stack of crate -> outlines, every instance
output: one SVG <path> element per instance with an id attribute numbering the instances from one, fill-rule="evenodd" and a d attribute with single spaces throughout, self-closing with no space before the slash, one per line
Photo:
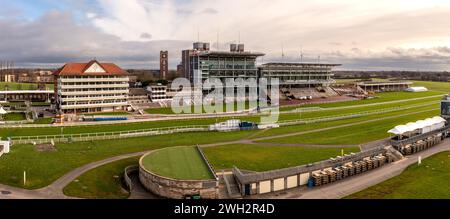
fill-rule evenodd
<path id="1" fill-rule="evenodd" d="M 372 158 L 373 166 L 374 169 L 378 168 L 380 165 L 380 158 L 377 156 L 376 156 Z"/>
<path id="2" fill-rule="evenodd" d="M 379 164 L 380 167 L 384 165 L 387 161 L 387 157 L 383 155 L 380 155 L 379 158 L 380 159 Z"/>
<path id="3" fill-rule="evenodd" d="M 355 175 L 362 173 L 361 172 L 361 168 L 362 170 L 361 164 L 358 162 L 354 162 L 355 171 Z"/>
<path id="4" fill-rule="evenodd" d="M 342 177 L 345 178 L 349 176 L 349 168 L 345 166 L 343 166 L 341 167 L 343 172 Z"/>
<path id="5" fill-rule="evenodd" d="M 336 180 L 340 180 L 343 179 L 343 174 L 344 170 L 343 172 L 343 167 L 336 167 L 337 168 L 334 168 L 335 173 L 336 171 Z"/>
<path id="6" fill-rule="evenodd" d="M 328 174 L 324 171 L 320 172 L 322 179 L 322 184 L 325 185 L 329 183 L 330 182 L 330 178 Z"/>
<path id="7" fill-rule="evenodd" d="M 354 164 L 349 164 L 345 166 L 348 168 L 348 175 L 351 176 L 355 175 L 356 173 L 356 169 Z"/>
<path id="8" fill-rule="evenodd" d="M 336 171 L 332 170 L 327 170 L 326 172 L 329 177 L 330 184 L 331 183 L 332 183 L 336 181 L 337 181 L 337 175 Z"/>
<path id="9" fill-rule="evenodd" d="M 321 186 L 322 184 L 322 178 L 320 174 L 318 173 L 314 173 L 312 176 L 314 183 L 315 186 Z"/>
<path id="10" fill-rule="evenodd" d="M 374 167 L 374 163 L 372 159 L 373 158 L 370 158 L 365 161 L 367 166 L 367 170 L 372 170 Z"/>

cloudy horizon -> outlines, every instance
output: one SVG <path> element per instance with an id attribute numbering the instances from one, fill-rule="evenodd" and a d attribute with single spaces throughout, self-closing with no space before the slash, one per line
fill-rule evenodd
<path id="1" fill-rule="evenodd" d="M 0 0 L 3 6 L 0 10 L 0 61 L 14 61 L 18 67 L 57 67 L 66 62 L 86 61 L 95 58 L 101 61 L 115 62 L 125 68 L 159 69 L 159 50 L 169 50 L 170 66 L 174 70 L 181 59 L 181 50 L 192 48 L 192 42 L 199 40 L 211 43 L 212 49 L 226 50 L 229 43 L 240 41 L 245 44 L 247 50 L 262 52 L 267 55 L 258 62 L 282 61 L 300 61 L 300 54 L 303 54 L 303 61 L 314 62 L 326 62 L 343 64 L 340 70 L 403 70 L 446 71 L 450 70 L 450 16 L 450 2 L 443 0 L 389 0 L 372 1 L 350 0 L 335 1 L 329 0 L 213 0 L 60 0 L 12 1 Z"/>

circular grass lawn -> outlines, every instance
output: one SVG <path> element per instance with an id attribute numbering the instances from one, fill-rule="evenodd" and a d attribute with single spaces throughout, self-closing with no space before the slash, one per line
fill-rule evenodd
<path id="1" fill-rule="evenodd" d="M 172 148 L 167 148 L 155 151 L 151 153 L 146 155 L 142 158 L 141 163 L 145 169 L 151 172 L 160 176 L 169 178 L 173 179 L 184 180 L 203 180 L 214 179 L 214 175 L 211 172 L 206 163 L 203 159 L 199 151 L 194 147 L 174 147 Z"/>

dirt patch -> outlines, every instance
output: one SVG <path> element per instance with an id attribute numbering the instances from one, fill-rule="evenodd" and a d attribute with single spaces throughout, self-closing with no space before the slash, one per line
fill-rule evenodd
<path id="1" fill-rule="evenodd" d="M 36 150 L 39 152 L 55 152 L 57 151 L 56 147 L 51 144 L 40 144 L 36 145 Z"/>

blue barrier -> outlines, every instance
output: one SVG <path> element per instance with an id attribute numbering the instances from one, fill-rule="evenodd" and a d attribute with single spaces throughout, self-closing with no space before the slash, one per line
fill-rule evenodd
<path id="1" fill-rule="evenodd" d="M 94 118 L 94 121 L 119 121 L 128 120 L 128 118 L 124 117 L 111 117 L 109 118 Z"/>

